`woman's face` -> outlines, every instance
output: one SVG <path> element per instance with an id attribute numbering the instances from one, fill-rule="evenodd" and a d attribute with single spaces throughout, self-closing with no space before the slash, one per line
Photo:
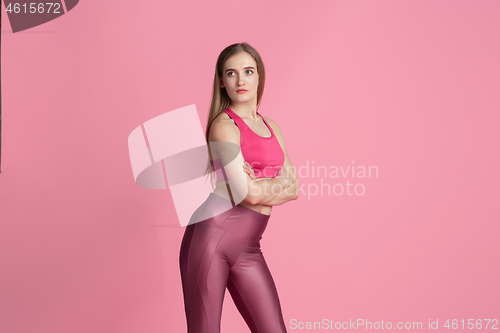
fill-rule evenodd
<path id="1" fill-rule="evenodd" d="M 257 91 L 259 80 L 259 76 L 257 70 L 257 64 L 251 55 L 246 52 L 240 52 L 227 59 L 226 63 L 224 65 L 222 75 L 222 85 L 226 90 L 228 95 L 234 103 L 246 103 L 256 105 L 257 101 Z"/>

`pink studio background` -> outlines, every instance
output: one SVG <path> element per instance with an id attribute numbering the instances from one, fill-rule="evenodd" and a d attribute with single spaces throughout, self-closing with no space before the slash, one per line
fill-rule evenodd
<path id="1" fill-rule="evenodd" d="M 378 166 L 378 178 L 317 178 L 302 172 L 300 183 L 304 190 L 297 201 L 275 207 L 261 245 L 277 286 L 288 331 L 293 331 L 289 321 L 354 321 L 361 318 L 373 322 L 423 322 L 425 332 L 429 321 L 439 320 L 440 331 L 446 319 L 500 319 L 498 170 L 499 164 L 499 48 L 498 40 L 500 5 L 499 1 L 257 1 L 137 2 L 85 0 L 65 16 L 29 30 L 12 35 L 3 5 L 2 57 L 3 151 L 0 179 L 1 261 L 0 332 L 186 332 L 186 327 L 178 262 L 179 246 L 185 229 L 179 227 L 169 191 L 139 189 L 133 180 L 126 139 L 132 130 L 150 118 L 195 103 L 205 129 L 216 57 L 224 47 L 246 40 L 260 52 L 266 65 L 267 82 L 260 113 L 278 122 L 284 134 L 289 155 L 296 168 L 316 166 Z M 249 332 L 227 292 L 222 319 L 222 332 Z M 331 184 L 364 184 L 364 195 L 309 195 L 320 182 Z"/>

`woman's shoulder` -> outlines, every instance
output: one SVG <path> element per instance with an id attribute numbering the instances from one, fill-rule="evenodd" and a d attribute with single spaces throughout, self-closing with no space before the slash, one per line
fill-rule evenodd
<path id="1" fill-rule="evenodd" d="M 267 122 L 270 124 L 273 123 L 275 126 L 276 124 L 277 123 L 273 121 L 273 120 L 266 116 L 263 116 L 263 117 L 266 121 Z"/>
<path id="2" fill-rule="evenodd" d="M 221 112 L 220 114 L 216 116 L 212 123 L 211 127 L 211 131 L 213 129 L 218 129 L 222 128 L 231 127 L 230 125 L 234 125 L 235 124 L 233 120 L 224 112 Z"/>
<path id="3" fill-rule="evenodd" d="M 221 113 L 216 116 L 213 122 L 213 123 L 223 120 L 227 120 L 231 119 L 226 112 L 222 111 Z"/>
<path id="4" fill-rule="evenodd" d="M 238 129 L 233 121 L 225 112 L 221 112 L 213 121 L 210 128 L 209 137 L 211 141 L 230 141 L 239 140 L 239 136 L 240 134 Z"/>
<path id="5" fill-rule="evenodd" d="M 272 127 L 273 131 L 277 132 L 277 133 L 281 134 L 281 131 L 277 123 L 271 119 L 265 116 L 263 118 L 265 119 L 268 124 Z"/>

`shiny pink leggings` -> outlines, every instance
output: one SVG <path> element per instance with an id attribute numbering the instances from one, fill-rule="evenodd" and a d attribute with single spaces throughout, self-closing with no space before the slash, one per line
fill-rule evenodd
<path id="1" fill-rule="evenodd" d="M 226 286 L 240 314 L 246 322 L 252 333 L 281 333 L 286 331 L 276 287 L 260 248 L 260 240 L 269 220 L 269 216 L 241 206 L 235 206 L 228 210 L 217 215 L 218 209 L 229 201 L 212 193 L 204 203 L 193 215 L 190 224 L 186 227 L 180 250 L 179 260 L 187 323 L 188 333 L 220 333 L 222 307 Z M 197 223 L 201 216 L 212 216 Z"/>

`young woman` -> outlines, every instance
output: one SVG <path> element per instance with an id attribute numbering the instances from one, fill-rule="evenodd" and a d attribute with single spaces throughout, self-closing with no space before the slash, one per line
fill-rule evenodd
<path id="1" fill-rule="evenodd" d="M 220 53 L 216 66 L 212 102 L 206 132 L 206 137 L 211 158 L 207 168 L 217 172 L 216 188 L 193 215 L 182 240 L 179 258 L 188 333 L 219 333 L 223 300 L 227 287 L 237 308 L 253 333 L 276 333 L 287 332 L 276 287 L 260 248 L 260 240 L 269 220 L 272 207 L 298 198 L 298 183 L 295 172 L 287 153 L 283 136 L 277 124 L 269 118 L 263 118 L 257 110 L 263 94 L 265 78 L 264 65 L 258 52 L 247 43 L 237 43 L 229 46 Z"/>

